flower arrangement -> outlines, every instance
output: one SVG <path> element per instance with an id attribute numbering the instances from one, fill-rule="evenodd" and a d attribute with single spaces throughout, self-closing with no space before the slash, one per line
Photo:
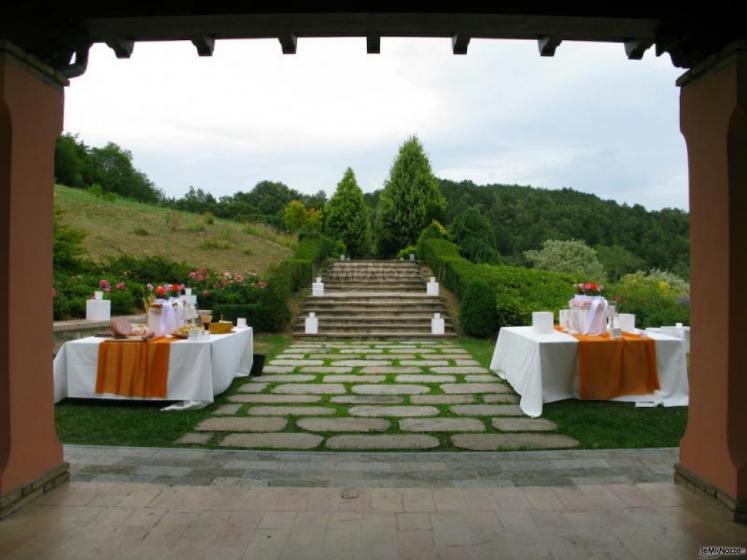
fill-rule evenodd
<path id="1" fill-rule="evenodd" d="M 146 286 L 147 296 L 143 299 L 144 307 L 146 312 L 157 299 L 167 299 L 171 297 L 178 297 L 185 288 L 185 284 L 171 284 L 167 283 L 154 286 L 153 284 L 149 283 Z"/>
<path id="2" fill-rule="evenodd" d="M 604 286 L 596 283 L 579 283 L 575 285 L 577 295 L 596 296 L 601 296 Z"/>

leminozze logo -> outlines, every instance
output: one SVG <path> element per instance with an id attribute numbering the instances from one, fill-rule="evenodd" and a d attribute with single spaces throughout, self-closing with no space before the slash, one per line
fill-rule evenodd
<path id="1" fill-rule="evenodd" d="M 712 545 L 707 546 L 701 546 L 699 553 L 699 559 L 712 559 L 729 556 L 743 556 L 747 555 L 747 548 L 741 547 L 718 546 Z"/>

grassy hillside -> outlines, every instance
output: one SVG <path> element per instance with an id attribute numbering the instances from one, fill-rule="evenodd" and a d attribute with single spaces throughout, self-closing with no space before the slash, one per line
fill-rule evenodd
<path id="1" fill-rule="evenodd" d="M 205 216 L 172 210 L 119 198 L 110 200 L 83 190 L 57 185 L 55 189 L 56 204 L 64 210 L 63 221 L 88 233 L 83 243 L 93 259 L 97 259 L 122 252 L 138 256 L 161 255 L 199 267 L 206 267 L 219 271 L 245 272 L 249 271 L 261 273 L 269 266 L 289 257 L 295 244 L 295 239 L 261 224 L 244 224 L 215 218 L 212 225 Z"/>

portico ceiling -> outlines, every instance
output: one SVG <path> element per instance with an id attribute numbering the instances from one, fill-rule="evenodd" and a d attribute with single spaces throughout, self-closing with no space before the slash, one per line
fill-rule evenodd
<path id="1" fill-rule="evenodd" d="M 441 37 L 451 39 L 455 54 L 466 54 L 470 39 L 524 39 L 537 41 L 539 54 L 551 57 L 564 41 L 621 42 L 621 52 L 633 59 L 641 58 L 648 47 L 655 46 L 656 55 L 668 53 L 676 67 L 690 68 L 735 40 L 747 38 L 747 31 L 737 23 L 736 2 L 718 3 L 697 10 L 665 10 L 624 8 L 600 8 L 589 10 L 560 7 L 551 10 L 501 3 L 499 9 L 492 10 L 463 8 L 458 10 L 418 11 L 413 8 L 394 11 L 344 11 L 320 10 L 287 11 L 225 2 L 197 3 L 184 2 L 172 7 L 146 6 L 52 9 L 32 4 L 0 19 L 0 39 L 8 40 L 70 77 L 83 73 L 88 49 L 92 43 L 108 43 L 118 57 L 130 57 L 138 41 L 192 41 L 201 57 L 212 54 L 216 39 L 277 38 L 284 53 L 296 53 L 299 37 L 366 37 L 368 52 L 379 53 L 381 37 Z"/>

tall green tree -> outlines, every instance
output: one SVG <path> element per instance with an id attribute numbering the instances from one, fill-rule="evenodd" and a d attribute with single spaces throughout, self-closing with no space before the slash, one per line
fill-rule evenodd
<path id="1" fill-rule="evenodd" d="M 354 172 L 351 168 L 347 168 L 342 179 L 338 184 L 335 193 L 325 207 L 325 232 L 330 236 L 344 243 L 351 257 L 362 257 L 370 255 L 372 248 L 372 239 L 369 209 L 362 191 L 357 183 Z"/>
<path id="2" fill-rule="evenodd" d="M 473 262 L 480 263 L 496 263 L 500 261 L 500 257 L 496 247 L 496 243 L 493 229 L 490 223 L 480 210 L 474 207 L 466 210 L 455 217 L 450 229 L 450 239 L 459 246 L 461 255 Z"/>
<path id="3" fill-rule="evenodd" d="M 434 219 L 443 220 L 446 203 L 422 145 L 416 136 L 411 136 L 402 145 L 390 171 L 390 175 L 381 194 L 377 211 L 377 239 L 378 251 L 382 257 L 390 257 L 402 248 L 415 243 L 421 231 Z"/>

